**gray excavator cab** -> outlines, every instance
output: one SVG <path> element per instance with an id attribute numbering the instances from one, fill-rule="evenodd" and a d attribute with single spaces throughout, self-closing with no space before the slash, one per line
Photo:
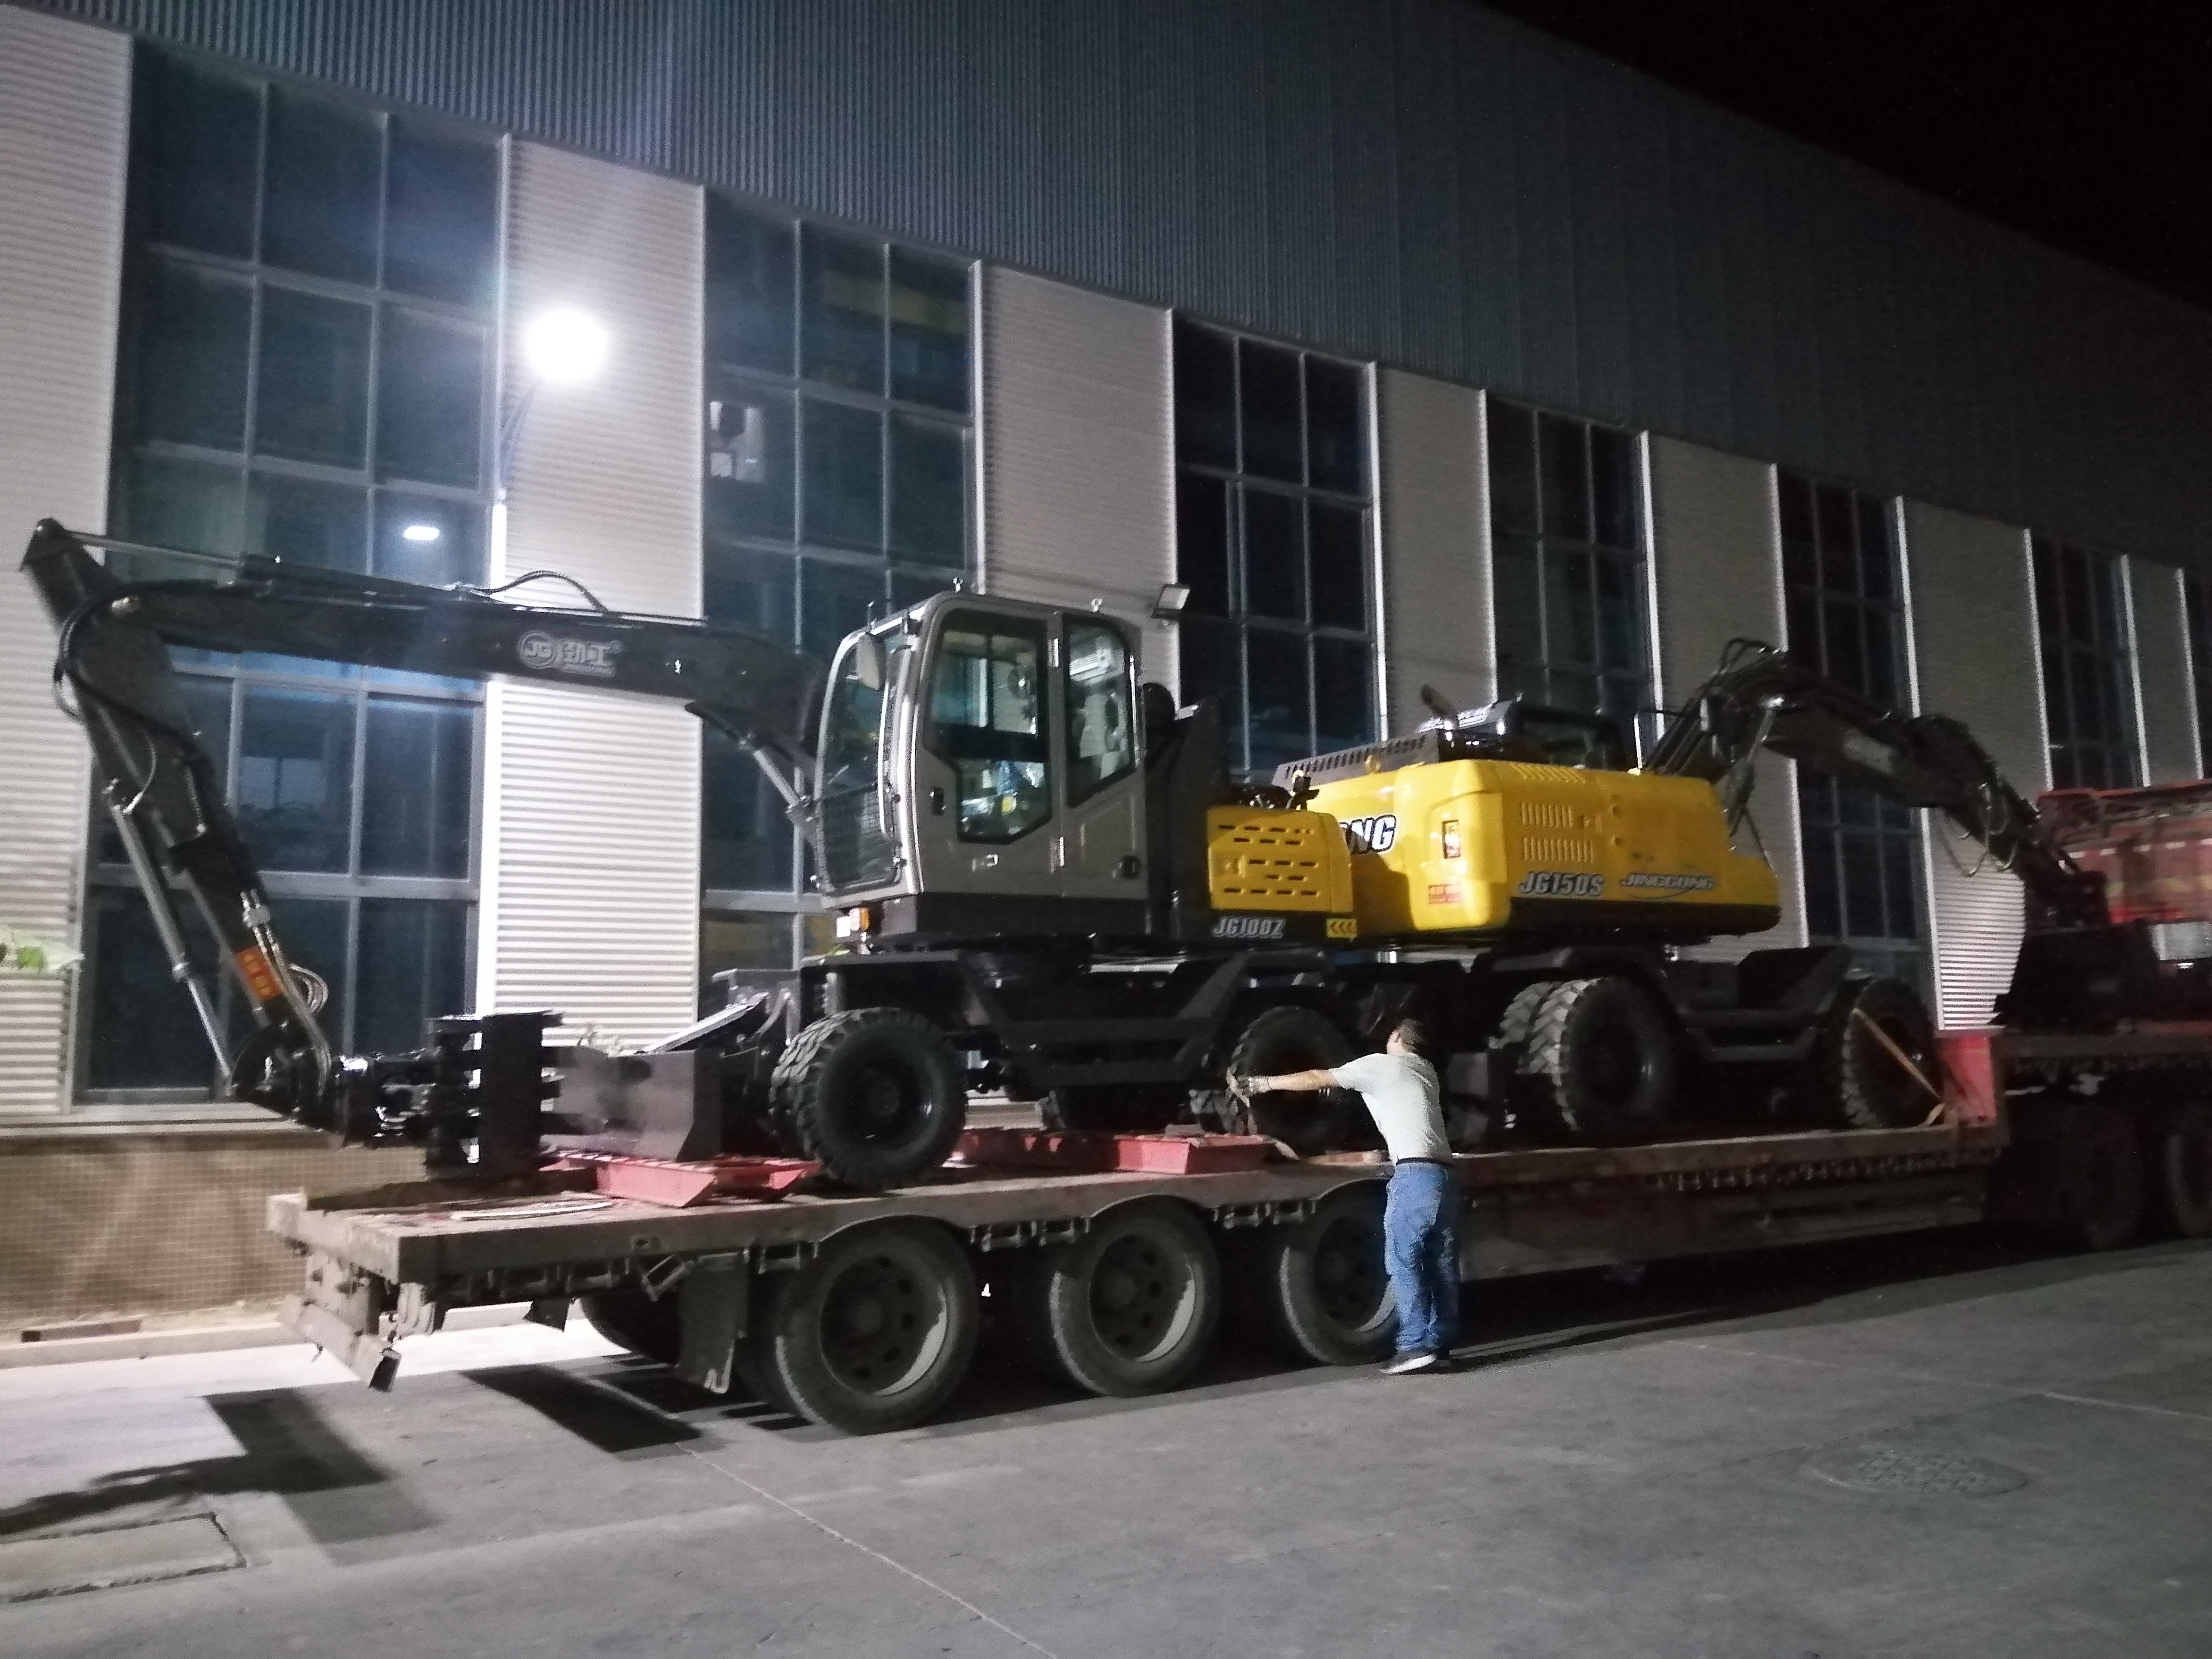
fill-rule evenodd
<path id="1" fill-rule="evenodd" d="M 825 708 L 816 798 L 823 890 L 848 935 L 911 942 L 1076 933 L 1138 934 L 1145 931 L 1146 884 L 1145 786 L 1134 635 L 1127 624 L 1101 615 L 958 592 L 942 595 L 848 638 L 833 665 Z"/>

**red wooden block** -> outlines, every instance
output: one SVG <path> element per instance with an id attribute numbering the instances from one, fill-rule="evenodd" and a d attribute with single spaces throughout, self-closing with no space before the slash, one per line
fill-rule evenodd
<path id="1" fill-rule="evenodd" d="M 589 1161 L 596 1169 L 598 1190 L 610 1195 L 673 1207 L 687 1207 L 713 1195 L 775 1199 L 820 1168 L 811 1160 L 737 1156 L 694 1161 L 680 1161 L 621 1155 L 582 1153 L 568 1156 Z"/>
<path id="2" fill-rule="evenodd" d="M 1172 1136 L 1123 1135 L 1115 1137 L 1117 1169 L 1126 1171 L 1200 1174 L 1258 1168 L 1267 1161 L 1273 1147 L 1267 1137 L 1233 1135 Z"/>
<path id="3" fill-rule="evenodd" d="M 1109 1138 L 1089 1133 L 1036 1130 L 1007 1127 L 984 1127 L 966 1130 L 956 1145 L 954 1158 L 970 1166 L 1050 1169 L 1074 1172 L 1093 1172 L 1115 1167 Z"/>

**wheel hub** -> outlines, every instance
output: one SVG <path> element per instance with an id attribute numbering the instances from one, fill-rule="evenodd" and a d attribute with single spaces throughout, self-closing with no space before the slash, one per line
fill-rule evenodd
<path id="1" fill-rule="evenodd" d="M 914 1273 L 887 1256 L 857 1261 L 829 1289 L 820 1324 L 823 1358 L 841 1382 L 861 1393 L 879 1393 L 895 1387 L 910 1375 L 922 1357 L 934 1324 L 931 1291 Z"/>
<path id="2" fill-rule="evenodd" d="M 1093 1323 L 1101 1340 L 1125 1358 L 1138 1358 L 1158 1349 L 1169 1336 L 1182 1294 L 1178 1278 L 1163 1252 L 1147 1240 L 1132 1237 L 1117 1240 L 1104 1252 L 1092 1277 L 1090 1301 Z"/>

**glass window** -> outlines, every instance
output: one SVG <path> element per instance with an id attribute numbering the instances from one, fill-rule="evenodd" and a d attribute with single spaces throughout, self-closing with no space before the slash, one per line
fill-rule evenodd
<path id="1" fill-rule="evenodd" d="M 1235 769 L 1265 777 L 1281 762 L 1372 739 L 1373 698 L 1365 690 L 1333 709 L 1319 708 L 1323 686 L 1346 678 L 1364 688 L 1374 667 L 1364 380 L 1360 368 L 1281 346 L 1224 333 L 1177 319 L 1173 337 L 1177 482 L 1177 576 L 1192 592 L 1178 639 L 1183 696 L 1218 699 Z M 1226 629 L 1202 618 L 1231 619 Z"/>
<path id="2" fill-rule="evenodd" d="M 970 536 L 969 383 L 972 353 L 969 264 L 709 198 L 705 221 L 706 452 L 702 471 L 703 610 L 709 620 L 762 631 L 829 660 L 846 635 L 889 608 L 900 610 L 950 586 L 968 568 Z M 704 887 L 723 911 L 753 893 L 777 915 L 806 872 L 791 827 L 750 760 L 707 738 Z M 879 830 L 854 823 L 837 864 L 843 885 L 889 856 Z"/>
<path id="3" fill-rule="evenodd" d="M 962 840 L 1000 843 L 1015 841 L 1050 818 L 1049 752 L 1042 722 L 1043 639 L 1041 627 L 978 613 L 953 613 L 940 635 L 932 686 L 926 746 L 954 767 L 957 799 L 957 832 Z"/>
<path id="4" fill-rule="evenodd" d="M 1626 731 L 1639 728 L 1652 716 L 1645 560 L 1640 528 L 1640 492 L 1632 434 L 1489 399 L 1486 422 L 1492 541 L 1493 611 L 1503 692 L 1541 704 L 1611 716 Z"/>
<path id="5" fill-rule="evenodd" d="M 257 860 L 270 870 L 343 872 L 349 866 L 356 699 L 342 695 L 249 686 L 244 700 L 234 795 L 234 813 Z"/>
<path id="6" fill-rule="evenodd" d="M 1892 503 L 1881 497 L 1781 472 L 1777 478 L 1788 649 L 1806 664 L 1874 700 L 1897 704 L 1905 688 L 1906 634 Z M 1878 795 L 1799 767 L 1796 769 L 1808 939 L 1814 944 L 1846 944 L 1860 968 L 1919 986 L 1926 980 L 1919 834 L 1914 812 Z"/>
<path id="7" fill-rule="evenodd" d="M 800 232 L 805 289 L 801 326 L 801 372 L 803 378 L 862 392 L 881 394 L 884 388 L 885 249 L 883 244 L 807 226 Z"/>
<path id="8" fill-rule="evenodd" d="M 189 994 L 171 977 L 169 963 L 143 897 L 134 887 L 94 887 L 87 907 L 86 1015 L 94 1038 L 85 1047 L 85 1083 L 91 1090 L 176 1090 L 204 1091 L 213 1079 L 214 1062 Z M 203 965 L 215 961 L 215 951 L 192 908 L 187 902 L 175 908 Z"/>
<path id="9" fill-rule="evenodd" d="M 965 265 L 933 259 L 894 246 L 890 250 L 890 281 L 889 304 L 891 396 L 896 399 L 964 411 L 969 403 L 969 271 Z"/>
<path id="10" fill-rule="evenodd" d="M 2140 785 L 2142 775 L 2135 699 L 2135 667 L 2122 586 L 2125 567 L 2112 556 L 2037 536 L 2032 543 L 2042 672 L 2053 787 L 2123 788 Z"/>
<path id="11" fill-rule="evenodd" d="M 891 478 L 890 545 L 896 556 L 958 569 L 964 567 L 966 487 L 965 434 L 961 428 L 896 415 L 890 420 Z"/>
<path id="12" fill-rule="evenodd" d="M 246 282 L 165 259 L 149 259 L 142 279 L 137 342 L 138 375 L 133 392 L 137 438 L 230 451 L 244 448 L 249 343 L 252 326 L 252 290 Z"/>
<path id="13" fill-rule="evenodd" d="M 262 234 L 264 260 L 295 270 L 363 283 L 375 281 L 383 158 L 380 127 L 374 115 L 279 88 L 271 92 L 269 112 L 269 163 Z"/>
<path id="14" fill-rule="evenodd" d="M 707 216 L 708 347 L 710 362 L 785 375 L 791 374 L 794 337 L 795 263 L 793 225 L 744 212 L 718 198 L 709 198 Z"/>
<path id="15" fill-rule="evenodd" d="M 363 305 L 278 289 L 264 289 L 256 384 L 255 448 L 271 456 L 359 469 L 365 460 L 371 310 Z"/>
<path id="16" fill-rule="evenodd" d="M 142 45 L 136 58 L 129 233 L 112 521 L 129 538 L 217 552 L 253 551 L 304 563 L 433 583 L 482 580 L 487 520 L 484 398 L 497 237 L 500 154 L 494 140 L 253 80 L 211 76 Z M 418 1046 L 420 1015 L 464 1006 L 480 687 L 466 682 L 271 655 L 177 651 L 188 701 L 265 877 L 286 943 L 332 985 L 325 1024 L 338 1048 Z M 169 1017 L 140 1024 L 127 1003 L 98 992 L 87 1000 L 88 1053 L 105 1057 L 83 1073 L 88 1090 L 207 1089 L 212 1068 L 188 1004 L 168 986 Z M 93 971 L 112 994 L 142 966 L 167 981 L 112 835 L 95 844 L 90 912 L 112 917 Z"/>
<path id="17" fill-rule="evenodd" d="M 483 446 L 481 427 L 485 375 L 485 336 L 480 326 L 438 319 L 406 309 L 388 307 L 384 313 L 379 395 L 379 460 L 382 476 L 472 490 L 477 487 Z"/>
<path id="18" fill-rule="evenodd" d="M 1133 708 L 1134 690 L 1127 646 L 1118 629 L 1097 623 L 1072 621 L 1067 624 L 1066 680 L 1064 690 L 1069 802 L 1075 804 L 1086 800 L 1107 785 L 1133 771 L 1137 764 L 1137 742 Z"/>
<path id="19" fill-rule="evenodd" d="M 392 122 L 389 145 L 389 184 L 384 282 L 390 289 L 477 310 L 489 306 L 497 252 L 499 164 L 496 148 L 483 141 L 447 135 L 404 119 Z"/>
<path id="20" fill-rule="evenodd" d="M 252 257 L 260 145 L 259 88 L 157 55 L 142 52 L 138 59 L 133 106 L 131 208 L 143 239 L 238 259 Z"/>
<path id="21" fill-rule="evenodd" d="M 362 788 L 374 809 L 362 817 L 361 868 L 363 873 L 465 878 L 469 873 L 475 720 L 468 704 L 371 696 L 366 705 Z"/>

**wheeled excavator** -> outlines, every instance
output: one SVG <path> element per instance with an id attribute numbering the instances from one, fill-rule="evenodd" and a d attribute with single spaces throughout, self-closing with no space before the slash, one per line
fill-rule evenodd
<path id="1" fill-rule="evenodd" d="M 1408 1011 L 1440 1035 L 1448 1087 L 1540 1133 L 1620 1139 L 1674 1125 L 1684 1068 L 1789 1095 L 1832 1121 L 1891 1124 L 1924 1116 L 1933 1060 L 1927 1018 L 1907 988 L 1854 976 L 1840 947 L 1754 950 L 1733 961 L 1701 960 L 1687 947 L 1771 927 L 1780 915 L 1772 870 L 1742 839 L 1753 756 L 1763 747 L 1946 814 L 2028 886 L 2039 924 L 2003 1015 L 2015 1020 L 2117 1017 L 2148 980 L 2198 981 L 2103 915 L 2101 896 L 1956 724 L 1880 708 L 1765 647 L 1741 647 L 1637 768 L 1608 721 L 1511 701 L 1437 715 L 1413 734 L 1291 763 L 1265 787 L 1230 779 L 1216 712 L 1138 681 L 1136 631 L 1114 617 L 955 590 L 866 623 L 823 666 L 778 640 L 690 619 L 511 602 L 504 587 L 432 587 L 256 556 L 209 558 L 82 536 L 43 522 L 24 560 L 58 631 L 56 672 L 92 742 L 103 801 L 234 1096 L 357 1142 L 422 1145 L 432 1174 L 487 1182 L 526 1174 L 563 1149 L 677 1158 L 775 1150 L 817 1160 L 832 1182 L 872 1189 L 927 1177 L 954 1146 L 971 1091 L 1003 1090 L 1065 1128 L 1155 1130 L 1179 1119 L 1258 1129 L 1316 1151 L 1357 1134 L 1352 1103 L 1231 1102 L 1224 1077 L 1334 1065 Z M 275 933 L 261 878 L 172 675 L 171 644 L 642 694 L 676 701 L 751 752 L 808 838 L 839 947 L 792 968 L 722 974 L 722 1006 L 639 1054 L 550 1043 L 550 1011 L 493 1011 L 435 1019 L 421 1051 L 337 1056 L 315 1019 L 315 978 Z M 2082 963 L 2102 964 L 2112 994 L 2078 999 L 2057 982 Z"/>

